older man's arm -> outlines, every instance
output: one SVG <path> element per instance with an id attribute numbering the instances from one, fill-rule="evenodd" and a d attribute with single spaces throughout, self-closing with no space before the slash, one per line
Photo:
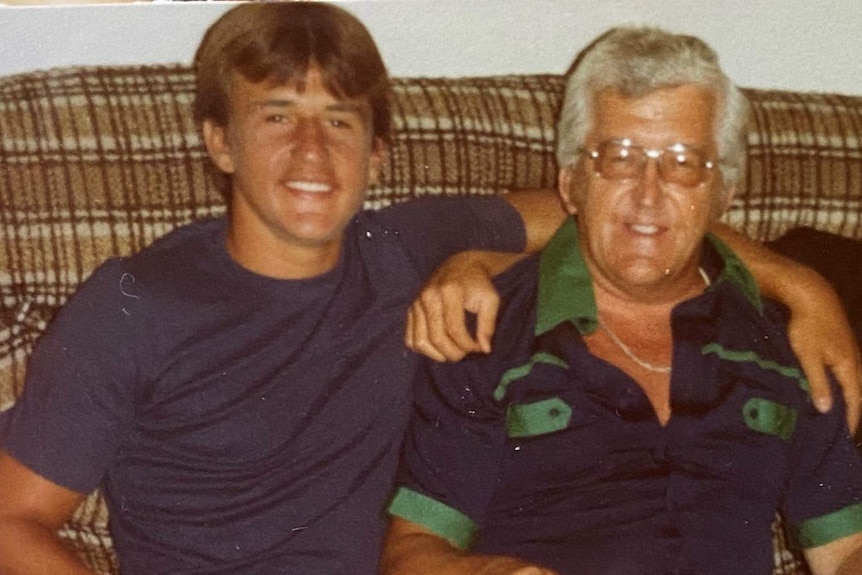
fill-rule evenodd
<path id="1" fill-rule="evenodd" d="M 813 575 L 857 575 L 862 574 L 862 533 L 858 533 L 835 540 L 825 545 L 805 550 L 804 554 Z"/>
<path id="2" fill-rule="evenodd" d="M 35 473 L 4 452 L 0 450 L 0 572 L 4 575 L 93 575 L 80 561 L 75 554 L 65 547 L 56 533 L 85 496 L 52 483 Z"/>
<path id="3" fill-rule="evenodd" d="M 381 575 L 558 575 L 556 571 L 529 564 L 514 558 L 501 556 L 476 555 L 460 550 L 438 535 L 416 524 L 397 517 L 393 517 L 385 540 L 382 559 Z"/>

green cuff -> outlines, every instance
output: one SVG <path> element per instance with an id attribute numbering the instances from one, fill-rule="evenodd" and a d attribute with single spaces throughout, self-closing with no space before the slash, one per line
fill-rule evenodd
<path id="1" fill-rule="evenodd" d="M 846 536 L 862 531 L 862 503 L 858 503 L 832 513 L 804 521 L 797 525 L 793 526 L 794 534 L 800 545 L 804 548 L 809 548 L 821 546 Z"/>
<path id="2" fill-rule="evenodd" d="M 388 508 L 389 514 L 399 517 L 422 526 L 441 536 L 460 549 L 467 549 L 470 545 L 477 530 L 475 523 L 467 516 L 459 511 L 427 496 L 407 488 L 401 487 L 397 491 Z"/>

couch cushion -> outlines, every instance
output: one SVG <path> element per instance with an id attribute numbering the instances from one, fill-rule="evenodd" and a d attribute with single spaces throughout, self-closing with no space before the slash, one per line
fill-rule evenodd
<path id="1" fill-rule="evenodd" d="M 5 247 L 0 252 L 0 295 L 4 304 L 14 298 L 58 305 L 106 257 L 138 250 L 175 225 L 220 208 L 220 199 L 209 191 L 202 166 L 203 152 L 189 116 L 192 82 L 187 70 L 176 67 L 69 69 L 10 77 L 0 82 L 0 202 L 3 206 L 0 234 Z"/>

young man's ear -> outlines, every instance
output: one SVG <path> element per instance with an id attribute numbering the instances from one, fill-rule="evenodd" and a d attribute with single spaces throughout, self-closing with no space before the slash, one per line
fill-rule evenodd
<path id="1" fill-rule="evenodd" d="M 574 167 L 569 166 L 560 169 L 558 175 L 558 191 L 562 205 L 566 213 L 570 215 L 576 215 L 578 211 L 577 207 L 576 186 L 579 185 Z"/>
<path id="2" fill-rule="evenodd" d="M 227 174 L 233 174 L 235 170 L 227 135 L 225 127 L 217 124 L 211 120 L 208 119 L 203 121 L 202 128 L 204 143 L 209 156 L 218 169 Z"/>
<path id="3" fill-rule="evenodd" d="M 384 164 L 386 160 L 388 150 L 384 141 L 380 138 L 374 137 L 372 141 L 370 155 L 368 165 L 368 185 L 373 186 L 377 184 Z"/>

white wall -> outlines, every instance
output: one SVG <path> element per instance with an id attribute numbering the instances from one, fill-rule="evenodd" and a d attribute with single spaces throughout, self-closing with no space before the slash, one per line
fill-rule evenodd
<path id="1" fill-rule="evenodd" d="M 563 72 L 579 49 L 612 24 L 624 23 L 648 23 L 701 36 L 717 49 L 729 74 L 742 86 L 862 94 L 862 0 L 714 0 L 710 2 L 672 0 L 359 0 L 341 3 L 364 21 L 378 42 L 392 75 L 471 75 L 534 72 Z M 202 32 L 230 5 L 225 3 L 185 2 L 45 7 L 0 7 L 0 74 L 74 64 L 189 62 Z"/>

